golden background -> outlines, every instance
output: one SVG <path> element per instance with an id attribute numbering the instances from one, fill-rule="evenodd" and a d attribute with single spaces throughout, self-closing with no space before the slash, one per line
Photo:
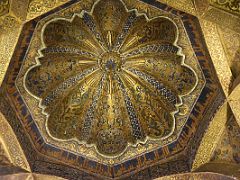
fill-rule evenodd
<path id="1" fill-rule="evenodd" d="M 198 17 L 202 28 L 205 40 L 219 80 L 227 98 L 223 104 L 216 113 L 205 132 L 199 147 L 192 166 L 192 173 L 183 175 L 175 175 L 164 178 L 169 179 L 187 179 L 191 177 L 198 179 L 203 179 L 207 177 L 210 179 L 216 179 L 213 173 L 217 173 L 240 178 L 240 161 L 236 161 L 233 157 L 240 157 L 240 127 L 240 53 L 240 5 L 238 0 L 224 0 L 226 1 L 214 0 L 159 0 L 160 2 L 165 3 L 175 8 Z M 2 83 L 11 58 L 23 25 L 30 20 L 46 12 L 67 2 L 67 0 L 0 0 L 0 80 L 0 84 Z M 4 116 L 0 113 L 0 176 L 1 174 L 1 167 L 6 167 L 13 175 L 1 175 L 0 179 L 5 178 L 7 179 L 19 176 L 23 179 L 60 179 L 62 178 L 52 177 L 44 175 L 32 174 L 28 163 L 13 131 Z M 14 175 L 13 169 L 18 167 L 23 174 Z M 211 172 L 204 177 L 198 172 Z M 144 6 L 138 8 L 145 8 Z"/>

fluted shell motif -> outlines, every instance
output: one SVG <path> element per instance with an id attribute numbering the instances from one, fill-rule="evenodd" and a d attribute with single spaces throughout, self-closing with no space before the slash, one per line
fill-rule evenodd
<path id="1" fill-rule="evenodd" d="M 119 0 L 101 0 L 94 5 L 91 12 L 84 12 L 80 15 L 75 15 L 71 19 L 56 19 L 46 24 L 43 30 L 42 41 L 44 47 L 40 50 L 41 56 L 37 57 L 38 65 L 33 66 L 26 74 L 25 84 L 29 92 L 40 99 L 40 104 L 47 116 L 46 128 L 52 137 L 63 140 L 76 139 L 81 143 L 95 146 L 98 153 L 110 156 L 115 156 L 123 153 L 127 146 L 145 142 L 149 139 L 161 139 L 169 137 L 175 128 L 175 121 L 174 114 L 176 114 L 181 103 L 181 96 L 185 95 L 193 89 L 197 80 L 194 72 L 184 64 L 180 49 L 176 44 L 178 33 L 177 27 L 173 21 L 165 17 L 157 17 L 149 20 L 146 15 L 138 14 L 136 10 L 127 10 L 123 2 Z"/>

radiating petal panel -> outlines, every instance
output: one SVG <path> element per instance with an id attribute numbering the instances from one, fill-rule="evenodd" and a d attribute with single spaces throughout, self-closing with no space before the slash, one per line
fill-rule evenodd
<path id="1" fill-rule="evenodd" d="M 57 47 L 59 46 L 62 47 L 74 48 L 94 54 L 98 55 L 102 53 L 101 47 L 98 42 L 96 38 L 92 36 L 91 31 L 88 26 L 84 21 L 85 20 L 77 16 L 72 20 L 68 21 L 64 20 L 57 20 L 49 23 L 44 30 L 43 37 L 43 41 L 46 47 Z"/>
<path id="2" fill-rule="evenodd" d="M 125 53 L 131 50 L 142 47 L 143 46 L 155 44 L 172 44 L 176 41 L 177 35 L 177 28 L 174 23 L 170 20 L 164 17 L 158 17 L 153 19 L 149 21 L 147 21 L 146 17 L 139 18 L 138 22 L 134 22 L 133 26 L 130 30 L 129 33 L 120 50 L 120 52 Z"/>
<path id="3" fill-rule="evenodd" d="M 92 133 L 88 140 L 89 143 L 94 143 L 99 151 L 99 152 L 104 153 L 108 155 L 115 155 L 121 153 L 127 146 L 128 142 L 134 143 L 135 141 L 132 131 L 131 127 L 129 126 L 130 122 L 126 106 L 125 105 L 124 97 L 120 88 L 119 87 L 117 79 L 115 77 L 107 76 L 104 84 L 103 85 L 103 89 L 101 93 L 100 98 L 96 106 L 96 110 L 95 117 L 96 120 L 92 127 Z"/>
<path id="4" fill-rule="evenodd" d="M 124 6 L 122 2 L 117 0 L 106 0 L 104 1 L 100 1 L 96 4 L 94 9 L 93 12 L 93 17 L 95 20 L 101 32 L 107 46 L 109 50 L 112 48 L 113 44 L 115 44 L 116 40 L 117 37 L 120 33 L 128 15 L 127 11 Z"/>
<path id="5" fill-rule="evenodd" d="M 76 137 L 80 140 L 84 139 L 83 138 L 82 133 L 82 127 L 84 123 L 84 117 L 85 113 L 90 106 L 94 100 L 94 96 L 96 96 L 97 91 L 99 91 L 98 87 L 101 80 L 101 72 L 97 71 L 87 76 L 86 76 L 84 80 L 78 83 L 78 85 L 61 94 L 61 98 L 45 110 L 50 114 L 47 123 L 48 128 L 52 136 L 61 139 L 67 139 Z"/>
<path id="6" fill-rule="evenodd" d="M 181 95 L 185 94 L 189 92 L 189 90 L 193 89 L 197 81 L 195 73 L 188 67 L 186 65 L 182 65 L 183 60 L 182 56 L 176 54 L 173 50 L 169 52 L 168 48 L 177 49 L 173 45 L 172 47 L 166 46 L 159 46 L 155 45 L 154 47 L 148 46 L 140 52 L 126 55 L 126 61 L 123 68 L 129 69 L 128 68 L 137 70 L 147 74 L 155 78 L 160 82 L 164 84 L 174 92 Z M 160 50 L 162 52 L 156 52 Z"/>
<path id="7" fill-rule="evenodd" d="M 26 81 L 26 85 L 28 89 L 30 89 L 33 94 L 42 98 L 46 97 L 48 93 L 63 82 L 68 78 L 74 77 L 76 75 L 75 72 L 78 71 L 80 75 L 81 73 L 86 74 L 87 70 L 95 67 L 97 64 L 96 59 L 95 61 L 93 57 L 85 57 L 81 55 L 66 53 L 60 53 L 60 52 L 56 54 L 58 55 L 45 53 L 44 57 L 40 58 L 41 65 L 38 66 L 30 70 L 27 77 Z"/>
<path id="8" fill-rule="evenodd" d="M 138 119 L 141 124 L 142 130 L 145 134 L 145 138 L 147 136 L 154 138 L 161 138 L 165 137 L 171 133 L 173 129 L 174 125 L 174 119 L 170 112 L 177 111 L 175 106 L 176 102 L 171 100 L 171 101 L 162 96 L 161 89 L 158 89 L 158 84 L 154 86 L 147 82 L 143 79 L 137 76 L 138 72 L 134 72 L 129 71 L 120 76 L 128 90 L 130 99 L 137 113 Z M 172 99 L 177 98 L 174 94 Z M 163 86 L 160 88 L 164 88 Z"/>

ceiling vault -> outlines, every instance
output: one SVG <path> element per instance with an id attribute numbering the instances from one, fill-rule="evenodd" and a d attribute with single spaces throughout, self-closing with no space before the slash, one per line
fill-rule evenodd
<path id="1" fill-rule="evenodd" d="M 33 0 L 0 0 L 0 178 L 41 179 L 159 179 L 188 178 L 207 179 L 229 179 L 240 178 L 240 143 L 239 139 L 240 131 L 240 0 Z"/>

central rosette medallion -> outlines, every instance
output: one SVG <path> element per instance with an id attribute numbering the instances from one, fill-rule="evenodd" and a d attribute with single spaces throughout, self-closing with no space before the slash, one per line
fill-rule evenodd
<path id="1" fill-rule="evenodd" d="M 175 115 L 183 103 L 181 97 L 192 91 L 196 84 L 197 78 L 193 70 L 184 63 L 184 58 L 179 47 L 177 46 L 178 28 L 172 20 L 166 17 L 156 17 L 149 20 L 146 15 L 138 14 L 136 10 L 128 10 L 121 0 L 101 0 L 94 4 L 91 13 L 83 11 L 80 16 L 75 14 L 71 19 L 56 19 L 47 23 L 42 30 L 42 47 L 39 51 L 41 56 L 37 57 L 38 64 L 30 68 L 25 77 L 24 83 L 30 94 L 39 99 L 40 105 L 46 115 L 46 130 L 51 137 L 60 141 L 74 140 L 80 143 L 95 147 L 99 154 L 111 156 L 118 156 L 129 146 L 134 146 L 139 143 L 146 143 L 149 139 L 160 140 L 165 139 L 171 136 L 175 129 Z"/>
<path id="2" fill-rule="evenodd" d="M 100 57 L 99 61 L 99 65 L 100 69 L 108 73 L 116 73 L 116 71 L 120 71 L 121 70 L 122 64 L 123 63 L 122 58 L 121 58 L 119 53 L 113 52 L 105 52 L 107 53 L 103 53 Z"/>

